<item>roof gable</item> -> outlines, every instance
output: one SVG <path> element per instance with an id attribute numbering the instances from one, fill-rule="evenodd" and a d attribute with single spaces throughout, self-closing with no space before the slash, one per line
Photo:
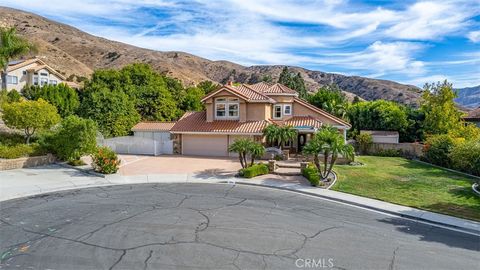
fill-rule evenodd
<path id="1" fill-rule="evenodd" d="M 340 125 L 350 127 L 352 126 L 349 123 L 342 119 L 332 115 L 318 108 L 303 100 L 299 98 L 294 98 L 294 102 L 298 103 L 311 110 L 322 115 L 339 124 Z"/>

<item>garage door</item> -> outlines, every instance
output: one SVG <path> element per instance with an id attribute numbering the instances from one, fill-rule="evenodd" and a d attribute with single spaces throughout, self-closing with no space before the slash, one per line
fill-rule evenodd
<path id="1" fill-rule="evenodd" d="M 182 140 L 182 151 L 184 155 L 192 155 L 215 156 L 228 156 L 228 139 L 226 135 L 188 135 L 184 134 Z"/>
<path id="2" fill-rule="evenodd" d="M 253 136 L 246 136 L 234 135 L 230 135 L 229 138 L 229 145 L 233 144 L 236 141 L 234 140 L 243 139 L 253 139 Z M 238 157 L 238 153 L 232 152 L 230 152 L 229 155 L 231 157 Z"/>

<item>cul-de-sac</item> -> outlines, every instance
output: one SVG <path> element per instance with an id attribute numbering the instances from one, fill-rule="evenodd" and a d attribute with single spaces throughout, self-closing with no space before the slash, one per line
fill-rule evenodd
<path id="1" fill-rule="evenodd" d="M 473 0 L 419 1 L 289 1 L 116 0 L 98 1 L 5 1 L 0 1 L 0 269 L 78 270 L 95 269 L 190 269 L 336 269 L 397 270 L 480 269 L 480 6 Z"/>

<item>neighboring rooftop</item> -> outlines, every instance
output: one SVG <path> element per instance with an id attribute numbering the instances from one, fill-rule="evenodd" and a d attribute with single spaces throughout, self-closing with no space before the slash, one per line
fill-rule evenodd
<path id="1" fill-rule="evenodd" d="M 471 111 L 462 119 L 466 120 L 480 120 L 480 107 L 478 107 L 478 108 Z"/>
<path id="2" fill-rule="evenodd" d="M 369 130 L 361 130 L 360 133 L 367 133 L 373 136 L 399 136 L 399 133 L 396 131 L 387 131 Z"/>
<path id="3" fill-rule="evenodd" d="M 153 121 L 151 122 L 140 122 L 134 126 L 131 130 L 134 131 L 151 131 L 149 132 L 158 131 L 170 131 L 170 129 L 174 126 L 176 122 L 161 122 Z"/>

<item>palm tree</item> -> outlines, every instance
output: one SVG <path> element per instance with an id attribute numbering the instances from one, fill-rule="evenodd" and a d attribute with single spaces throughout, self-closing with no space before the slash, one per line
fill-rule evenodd
<path id="1" fill-rule="evenodd" d="M 350 145 L 346 144 L 342 135 L 334 128 L 329 126 L 325 126 L 314 135 L 313 139 L 308 142 L 303 149 L 303 153 L 309 155 L 313 155 L 314 159 L 314 163 L 322 180 L 325 181 L 330 174 L 337 159 L 339 154 L 348 159 L 353 159 L 354 155 L 354 148 Z M 318 158 L 322 153 L 324 159 L 323 163 L 323 169 Z"/>
<path id="2" fill-rule="evenodd" d="M 285 126 L 281 127 L 276 125 L 271 124 L 266 127 L 263 132 L 267 142 L 271 144 L 277 144 L 277 146 L 281 149 L 284 142 L 287 142 L 292 140 L 296 137 L 297 133 L 295 129 L 291 126 Z"/>
<path id="3" fill-rule="evenodd" d="M 253 165 L 256 159 L 264 155 L 265 153 L 265 149 L 263 145 L 259 143 L 255 142 L 250 139 L 239 139 L 234 141 L 234 143 L 229 146 L 229 152 L 234 152 L 238 153 L 240 163 L 243 169 Z M 250 165 L 247 161 L 247 156 L 250 155 L 251 160 L 250 161 Z"/>
<path id="4" fill-rule="evenodd" d="M 255 159 L 262 157 L 265 153 L 265 148 L 261 143 L 253 142 L 253 140 L 250 146 L 249 152 L 251 156 L 251 161 L 250 166 L 253 166 Z"/>
<path id="5" fill-rule="evenodd" d="M 2 69 L 2 77 L 1 75 L 2 83 L 1 89 L 6 91 L 7 87 L 7 70 L 9 61 L 16 58 L 28 53 L 36 50 L 35 45 L 30 43 L 25 39 L 17 35 L 14 27 L 10 28 L 0 28 L 0 65 Z"/>
<path id="6" fill-rule="evenodd" d="M 243 168 L 249 167 L 248 166 L 247 159 L 247 155 L 249 151 L 251 142 L 251 140 L 247 139 L 239 139 L 234 141 L 234 143 L 229 146 L 229 152 L 233 152 L 238 153 L 239 160 L 242 167 Z"/>
<path id="7" fill-rule="evenodd" d="M 293 140 L 297 135 L 297 131 L 291 126 L 284 126 L 279 128 L 279 133 L 278 137 L 279 139 L 278 141 L 280 149 L 284 143 Z"/>

